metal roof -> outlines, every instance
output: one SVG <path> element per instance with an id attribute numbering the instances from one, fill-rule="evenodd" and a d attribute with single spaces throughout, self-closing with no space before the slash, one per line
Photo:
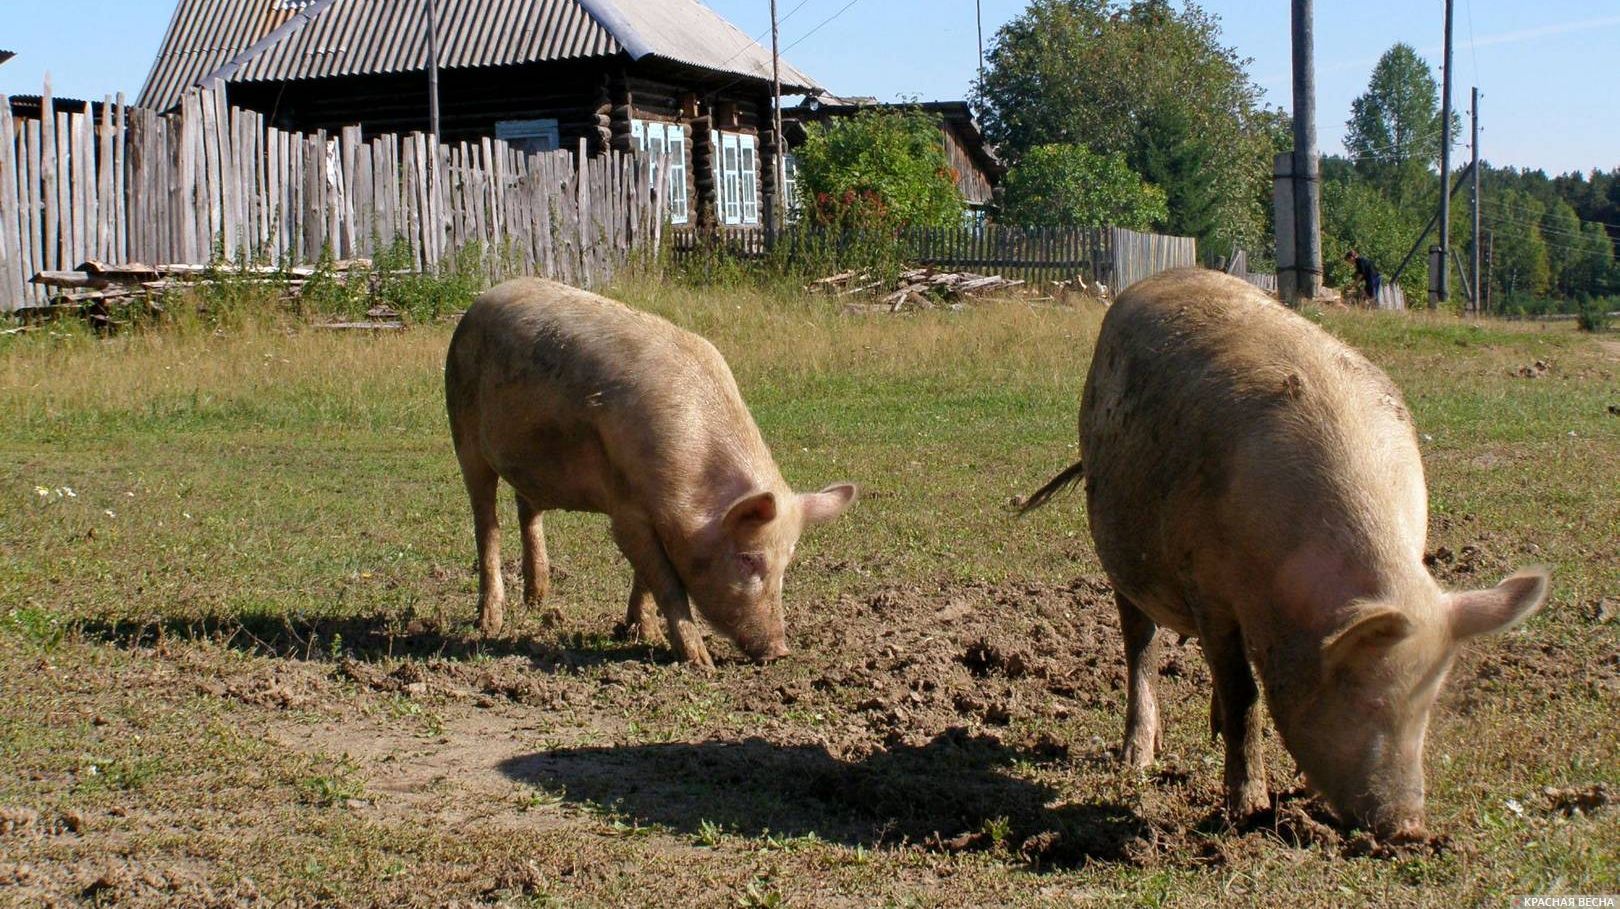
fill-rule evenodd
<path id="1" fill-rule="evenodd" d="M 185 89 L 211 76 L 237 81 L 271 81 L 425 70 L 427 64 L 425 3 L 396 0 L 180 0 L 138 103 L 162 110 L 175 106 Z M 626 54 L 636 60 L 651 56 L 743 78 L 770 80 L 770 53 L 698 0 L 435 0 L 441 68 L 506 65 Z M 815 81 L 783 61 L 783 90 L 817 88 Z"/>

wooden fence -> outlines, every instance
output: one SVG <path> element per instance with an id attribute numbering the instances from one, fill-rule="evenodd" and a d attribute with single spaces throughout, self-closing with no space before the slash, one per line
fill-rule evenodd
<path id="1" fill-rule="evenodd" d="M 1238 249 L 1224 266 L 1225 272 L 1241 279 L 1274 296 L 1279 294 L 1278 276 L 1273 272 L 1253 272 L 1248 269 L 1248 256 L 1246 250 Z"/>
<path id="2" fill-rule="evenodd" d="M 1113 267 L 1111 288 L 1117 293 L 1146 278 L 1171 268 L 1197 265 L 1196 238 L 1169 236 L 1141 233 L 1121 228 L 1109 228 Z"/>
<path id="3" fill-rule="evenodd" d="M 260 114 L 228 107 L 222 86 L 191 91 L 175 114 L 164 116 L 114 100 L 76 113 L 54 112 L 47 84 L 39 120 L 13 118 L 8 99 L 0 95 L 0 312 L 45 301 L 43 289 L 26 283 L 38 271 L 70 270 L 85 261 L 205 264 L 218 258 L 283 264 L 312 263 L 325 253 L 338 258 L 372 256 L 401 239 L 408 243 L 416 268 L 430 269 L 471 244 L 482 244 L 492 278 L 503 272 L 544 275 L 586 287 L 606 282 L 637 248 L 657 249 L 664 219 L 657 160 L 617 153 L 588 158 L 584 150 L 525 154 L 496 139 L 446 145 L 422 134 L 363 136 L 358 127 L 304 134 L 269 128 Z"/>
<path id="4" fill-rule="evenodd" d="M 1145 277 L 1170 268 L 1197 264 L 1195 239 L 1144 234 L 1120 228 L 1022 228 L 988 224 L 955 228 L 911 228 L 892 234 L 857 232 L 829 232 L 801 226 L 772 239 L 762 229 L 701 232 L 688 228 L 674 230 L 672 248 L 677 259 L 717 248 L 744 258 L 765 256 L 775 242 L 783 256 L 844 262 L 846 253 L 892 247 L 893 254 L 905 263 L 998 275 L 1032 282 L 1070 280 L 1078 276 L 1107 284 L 1116 292 Z"/>

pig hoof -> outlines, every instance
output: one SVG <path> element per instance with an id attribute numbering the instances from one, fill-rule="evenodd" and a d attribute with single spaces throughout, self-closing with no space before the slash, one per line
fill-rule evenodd
<path id="1" fill-rule="evenodd" d="M 683 654 L 683 659 L 694 668 L 707 672 L 714 670 L 715 665 L 710 655 L 705 647 L 700 645 Z"/>
<path id="2" fill-rule="evenodd" d="M 1247 787 L 1229 798 L 1227 807 L 1230 824 L 1241 826 L 1270 810 L 1270 799 L 1264 788 L 1260 786 Z"/>
<path id="3" fill-rule="evenodd" d="M 615 640 L 632 644 L 643 644 L 656 642 L 658 638 L 657 632 L 638 622 L 620 622 L 615 624 L 612 633 Z"/>
<path id="4" fill-rule="evenodd" d="M 485 611 L 481 616 L 478 626 L 479 632 L 485 636 L 494 636 L 500 633 L 504 624 L 504 616 L 499 612 L 493 612 Z"/>
<path id="5" fill-rule="evenodd" d="M 1133 743 L 1128 743 L 1122 748 L 1121 761 L 1126 767 L 1137 770 L 1144 770 L 1150 767 L 1154 761 L 1154 750 L 1152 746 Z"/>

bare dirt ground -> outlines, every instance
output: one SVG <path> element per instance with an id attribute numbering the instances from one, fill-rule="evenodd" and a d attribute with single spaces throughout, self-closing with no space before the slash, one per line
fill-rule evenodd
<path id="1" fill-rule="evenodd" d="M 710 677 L 670 661 L 662 647 L 575 647 L 601 618 L 546 612 L 508 638 L 482 645 L 413 618 L 405 623 L 357 620 L 282 632 L 242 626 L 194 640 L 138 629 L 103 629 L 134 661 L 121 684 L 135 697 L 209 701 L 283 752 L 325 772 L 307 795 L 362 824 L 393 830 L 436 829 L 474 837 L 542 836 L 587 842 L 615 835 L 678 864 L 750 842 L 814 844 L 861 856 L 876 850 L 911 852 L 935 862 L 973 854 L 1034 872 L 1112 866 L 1123 872 L 1241 868 L 1280 851 L 1325 859 L 1432 860 L 1472 848 L 1443 837 L 1426 846 L 1396 851 L 1337 826 L 1272 745 L 1273 812 L 1238 831 L 1220 813 L 1218 748 L 1201 727 L 1209 677 L 1195 642 L 1165 641 L 1160 692 L 1168 710 L 1168 753 L 1150 775 L 1125 773 L 1115 763 L 1124 667 L 1111 593 L 1101 577 L 1080 576 L 1067 583 L 888 585 L 832 603 L 838 622 L 800 622 L 793 640 L 800 658 L 763 668 L 731 659 Z M 21 863 L 0 862 L 7 900 L 49 905 L 65 894 L 121 905 L 232 905 L 260 897 L 250 876 L 223 890 L 206 862 L 118 860 L 130 827 L 186 829 L 197 811 L 142 807 L 135 801 L 57 817 L 7 808 L 0 837 L 59 842 Z M 1456 722 L 1504 697 L 1556 700 L 1568 684 L 1569 652 L 1508 639 L 1462 661 L 1442 710 Z M 588 846 L 440 870 L 438 902 L 459 891 L 478 904 L 542 895 L 600 869 L 601 857 Z M 1608 811 L 1610 791 L 1599 785 L 1555 790 L 1525 809 L 1550 819 Z M 274 843 L 286 809 L 248 799 L 234 805 L 227 836 Z M 1430 553 L 1440 577 L 1457 585 L 1498 571 L 1500 561 L 1479 546 Z M 1582 672 L 1586 684 L 1620 695 L 1620 660 Z M 665 717 L 667 741 L 651 741 L 628 717 Z M 313 642 L 337 634 L 349 655 L 326 659 Z M 104 703 L 88 722 L 114 730 L 116 708 Z M 821 896 L 817 904 L 861 905 Z"/>

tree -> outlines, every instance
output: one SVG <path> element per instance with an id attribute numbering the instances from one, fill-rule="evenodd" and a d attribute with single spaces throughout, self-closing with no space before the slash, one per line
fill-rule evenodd
<path id="1" fill-rule="evenodd" d="M 1221 215 L 1221 201 L 1208 174 L 1216 156 L 1215 151 L 1197 135 L 1184 111 L 1172 106 L 1161 106 L 1146 114 L 1142 136 L 1132 154 L 1132 164 L 1143 179 L 1165 191 L 1168 212 L 1163 226 L 1170 234 L 1198 237 L 1206 247 L 1220 245 L 1221 249 L 1209 251 L 1223 255 L 1231 255 L 1230 243 L 1217 238 Z"/>
<path id="2" fill-rule="evenodd" d="M 849 228 L 882 228 L 912 226 L 954 226 L 962 222 L 964 205 L 946 156 L 940 120 L 920 110 L 869 109 L 827 124 L 809 124 L 805 142 L 795 150 L 801 206 L 814 223 Z"/>
<path id="3" fill-rule="evenodd" d="M 1582 285 L 1587 258 L 1580 220 L 1572 207 L 1561 199 L 1555 198 L 1546 208 L 1540 223 L 1540 232 L 1547 249 L 1549 274 L 1553 289 L 1561 296 L 1572 297 L 1578 292 L 1591 290 Z"/>
<path id="4" fill-rule="evenodd" d="M 1429 66 L 1409 44 L 1397 43 L 1384 53 L 1372 72 L 1366 93 L 1353 100 L 1344 144 L 1360 171 L 1388 190 L 1402 196 L 1402 189 L 1430 178 L 1429 169 L 1440 157 L 1441 117 L 1438 87 Z"/>
<path id="5" fill-rule="evenodd" d="M 1032 148 L 1008 173 L 1003 183 L 1001 219 L 1009 223 L 1030 226 L 1116 226 L 1147 230 L 1167 220 L 1166 194 L 1131 171 L 1122 154 L 1099 155 L 1082 146 L 1053 144 Z"/>
<path id="6" fill-rule="evenodd" d="M 1322 236 L 1325 279 L 1329 285 L 1343 287 L 1352 286 L 1356 279 L 1352 268 L 1344 260 L 1345 253 L 1353 248 L 1368 258 L 1390 280 L 1428 215 L 1397 204 L 1340 158 L 1328 158 L 1323 161 L 1322 208 Z M 1410 300 L 1420 301 L 1426 297 L 1428 276 L 1426 260 L 1421 254 L 1413 259 L 1401 277 L 1401 285 Z"/>
<path id="7" fill-rule="evenodd" d="M 1546 206 L 1529 193 L 1515 189 L 1505 189 L 1498 193 L 1501 214 L 1492 222 L 1494 252 L 1491 270 L 1492 282 L 1499 299 L 1510 305 L 1523 298 L 1541 296 L 1548 291 L 1550 271 L 1547 248 L 1539 228 Z"/>
<path id="8" fill-rule="evenodd" d="M 1177 178 L 1168 191 L 1171 223 L 1197 223 L 1204 246 L 1269 249 L 1264 191 L 1270 184 L 1272 146 L 1258 88 L 1250 81 L 1241 58 L 1221 43 L 1218 22 L 1193 2 L 1173 6 L 1168 0 L 1036 0 L 997 33 L 975 92 L 986 134 L 1015 166 L 1030 150 L 1052 144 L 1081 145 L 1100 155 L 1123 154 L 1138 174 L 1156 161 Z M 1177 146 L 1166 130 L 1181 130 L 1198 141 L 1182 160 L 1165 160 L 1165 153 Z"/>

